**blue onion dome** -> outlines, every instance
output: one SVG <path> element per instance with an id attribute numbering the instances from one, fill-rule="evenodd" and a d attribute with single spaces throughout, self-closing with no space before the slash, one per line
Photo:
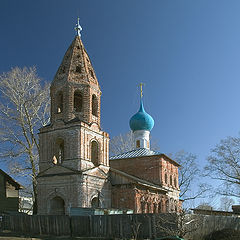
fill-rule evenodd
<path id="1" fill-rule="evenodd" d="M 152 117 L 147 113 L 145 112 L 142 100 L 142 98 L 140 103 L 140 107 L 139 111 L 136 114 L 131 117 L 129 124 L 132 131 L 143 130 L 151 131 L 154 125 L 154 121 Z"/>

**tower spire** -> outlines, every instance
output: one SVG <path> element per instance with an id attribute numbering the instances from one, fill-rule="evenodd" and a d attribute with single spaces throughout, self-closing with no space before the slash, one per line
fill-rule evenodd
<path id="1" fill-rule="evenodd" d="M 79 37 L 81 37 L 82 26 L 81 28 L 79 21 L 80 20 L 78 16 L 77 23 L 75 29 L 76 32 Z"/>

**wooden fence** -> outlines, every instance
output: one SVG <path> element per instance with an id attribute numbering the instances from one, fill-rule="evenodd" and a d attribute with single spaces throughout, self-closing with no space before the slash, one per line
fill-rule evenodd
<path id="1" fill-rule="evenodd" d="M 122 215 L 112 215 L 90 216 L 43 216 L 13 215 L 4 216 L 1 229 L 10 230 L 16 232 L 20 232 L 24 234 L 35 235 L 44 235 L 67 236 L 95 237 L 116 238 L 132 238 L 137 227 L 139 225 L 138 237 L 141 239 L 154 238 L 165 235 L 156 228 L 159 218 L 168 218 L 170 214 L 134 214 L 128 215 L 124 214 Z"/>
<path id="2" fill-rule="evenodd" d="M 192 238 L 190 239 L 204 239 L 204 237 L 214 231 L 216 231 L 224 229 L 224 228 L 233 229 L 240 231 L 240 220 L 239 216 L 225 216 L 209 215 L 205 216 L 203 215 L 199 215 L 200 217 L 200 223 L 197 230 L 193 232 L 190 234 L 188 235 Z"/>
<path id="3" fill-rule="evenodd" d="M 135 214 L 88 216 L 39 216 L 17 215 L 6 215 L 1 219 L 0 217 L 0 229 L 8 230 L 32 236 L 37 235 L 60 236 L 97 237 L 112 239 L 113 238 L 128 239 L 134 237 L 134 232 L 139 224 L 138 239 L 152 239 L 166 235 L 163 231 L 163 229 L 172 229 L 176 227 L 176 215 L 168 213 L 169 214 Z M 194 215 L 198 217 L 198 229 L 190 234 L 191 239 L 203 239 L 203 236 L 215 230 L 220 230 L 224 228 L 232 228 L 240 231 L 240 218 L 228 216 L 212 216 Z"/>

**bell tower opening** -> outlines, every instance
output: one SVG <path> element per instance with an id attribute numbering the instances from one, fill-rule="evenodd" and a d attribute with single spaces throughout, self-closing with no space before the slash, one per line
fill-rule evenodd
<path id="1" fill-rule="evenodd" d="M 74 110 L 77 112 L 82 112 L 83 102 L 83 98 L 81 92 L 77 90 L 77 91 L 74 92 Z"/>
<path id="2" fill-rule="evenodd" d="M 92 114 L 97 117 L 98 115 L 98 102 L 97 98 L 95 94 L 93 94 L 92 97 Z"/>
<path id="3" fill-rule="evenodd" d="M 82 73 L 82 69 L 80 65 L 77 65 L 76 68 L 76 72 L 78 73 Z"/>
<path id="4" fill-rule="evenodd" d="M 99 162 L 99 149 L 97 141 L 95 141 L 95 140 L 91 142 L 91 161 L 93 162 L 94 166 L 98 166 L 100 165 Z"/>
<path id="5" fill-rule="evenodd" d="M 56 106 L 57 104 L 57 110 L 56 108 L 57 113 L 62 113 L 63 111 L 63 94 L 61 90 L 59 93 L 58 91 L 57 98 L 57 102 Z"/>
<path id="6" fill-rule="evenodd" d="M 57 162 L 55 163 L 60 164 L 64 161 L 64 140 L 60 138 L 58 140 L 57 138 L 56 145 L 56 149 L 57 147 L 56 152 L 56 160 Z"/>

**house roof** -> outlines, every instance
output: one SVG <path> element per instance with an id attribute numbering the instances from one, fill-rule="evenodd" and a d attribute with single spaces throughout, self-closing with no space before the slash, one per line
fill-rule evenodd
<path id="1" fill-rule="evenodd" d="M 151 150 L 146 148 L 138 148 L 140 149 L 136 149 L 123 153 L 113 156 L 110 157 L 109 160 L 116 160 L 125 159 L 141 157 L 158 156 L 156 155 L 161 156 L 166 158 L 175 165 L 179 167 L 181 165 L 166 155 L 160 152 Z"/>
<path id="2" fill-rule="evenodd" d="M 145 148 L 140 148 L 138 149 L 137 149 L 123 153 L 113 156 L 112 156 L 109 158 L 110 160 L 119 159 L 132 158 L 137 157 L 148 156 L 161 155 L 162 153 L 155 151 Z"/>
<path id="3" fill-rule="evenodd" d="M 190 209 L 192 210 L 194 214 L 210 215 L 220 215 L 225 216 L 240 215 L 240 213 L 235 212 L 231 211 L 232 212 L 228 211 L 214 210 L 200 209 L 196 208 L 194 209 Z"/>
<path id="4" fill-rule="evenodd" d="M 154 184 L 150 182 L 143 179 L 141 179 L 132 175 L 126 173 L 122 171 L 115 169 L 111 167 L 110 168 L 110 173 L 111 171 L 124 177 L 129 179 L 138 184 L 143 186 L 157 190 L 163 191 L 165 192 L 170 191 L 161 186 L 156 184 Z M 118 185 L 122 185 L 120 184 L 115 184 Z"/>
<path id="5" fill-rule="evenodd" d="M 23 188 L 19 183 L 15 181 L 12 177 L 2 170 L 0 168 L 0 174 L 4 176 L 8 182 L 14 186 L 16 186 L 14 187 L 18 190 Z"/>

